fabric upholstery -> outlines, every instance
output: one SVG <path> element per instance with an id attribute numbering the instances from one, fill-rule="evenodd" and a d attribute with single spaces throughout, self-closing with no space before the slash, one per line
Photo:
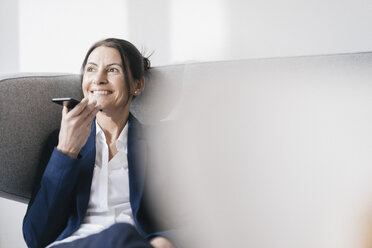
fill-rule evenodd
<path id="1" fill-rule="evenodd" d="M 330 120 L 333 126 L 337 119 L 328 118 L 331 112 L 353 114 L 352 107 L 358 103 L 349 101 L 354 97 L 362 103 L 368 103 L 370 86 L 372 79 L 372 53 L 264 59 L 202 63 L 156 67 L 149 72 L 144 93 L 135 99 L 131 107 L 132 114 L 141 122 L 149 124 L 164 120 L 175 119 L 185 112 L 192 113 L 188 118 L 191 124 L 200 123 L 198 129 L 203 128 L 206 142 L 210 143 L 215 134 L 211 132 L 224 130 L 224 122 L 218 122 L 222 111 L 230 116 L 231 123 L 238 123 L 239 118 L 246 122 L 245 127 L 237 125 L 233 132 L 239 133 L 239 128 L 246 130 L 259 130 L 250 134 L 251 148 L 258 149 L 256 140 L 260 142 L 278 134 L 277 130 L 287 130 L 286 139 L 296 139 L 294 131 L 308 128 L 307 118 L 318 125 L 328 124 L 319 118 L 324 116 L 324 120 Z M 48 134 L 59 126 L 61 107 L 51 102 L 52 97 L 75 97 L 81 100 L 80 76 L 71 74 L 35 74 L 1 75 L 0 81 L 0 196 L 24 202 L 28 202 L 31 192 L 31 188 L 42 145 Z M 287 129 L 287 120 L 291 120 L 296 129 Z M 216 125 L 210 127 L 210 122 L 201 122 L 205 119 L 215 121 Z M 264 136 L 268 130 L 272 132 L 271 136 Z M 268 125 L 273 122 L 278 121 L 276 125 Z M 229 155 L 230 150 L 224 152 Z M 255 158 L 254 153 L 250 159 Z M 242 116 L 248 116 L 245 120 Z M 201 146 L 203 142 L 197 142 Z"/>
<path id="2" fill-rule="evenodd" d="M 53 97 L 71 96 L 76 98 L 81 99 L 80 81 L 80 75 L 44 75 L 28 75 L 6 76 L 1 78 L 0 83 L 0 162 L 0 169 L 1 173 L 0 182 L 0 191 L 3 196 L 12 199 L 27 202 L 30 196 L 33 180 L 38 164 L 38 160 L 42 147 L 44 141 L 53 130 L 59 127 L 61 116 L 61 106 L 50 102 Z"/>
<path id="3" fill-rule="evenodd" d="M 33 182 L 42 147 L 48 135 L 60 125 L 62 106 L 52 103 L 51 99 L 57 97 L 71 97 L 81 100 L 82 96 L 80 75 L 73 74 L 41 73 L 0 74 L 0 193 L 1 197 L 27 203 L 30 199 Z M 182 79 L 183 65 L 178 66 L 169 66 L 152 69 L 149 73 L 145 92 L 133 102 L 131 111 L 142 123 L 154 123 L 167 116 L 177 100 L 181 85 L 177 81 Z"/>

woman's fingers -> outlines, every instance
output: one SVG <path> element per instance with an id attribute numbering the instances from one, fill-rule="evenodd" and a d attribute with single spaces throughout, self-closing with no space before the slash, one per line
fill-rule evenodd
<path id="1" fill-rule="evenodd" d="M 90 126 L 94 118 L 99 111 L 101 107 L 100 105 L 96 105 L 94 108 L 85 119 L 84 121 L 86 125 Z"/>
<path id="2" fill-rule="evenodd" d="M 96 100 L 94 100 L 90 102 L 86 105 L 85 109 L 80 113 L 80 114 L 82 118 L 82 120 L 85 120 L 95 108 L 97 104 Z"/>
<path id="3" fill-rule="evenodd" d="M 92 121 L 97 113 L 101 107 L 95 100 L 90 102 L 86 97 L 73 109 L 69 111 L 66 105 L 63 108 L 60 134 L 59 135 L 59 142 L 57 148 L 60 151 L 72 157 L 76 158 L 80 150 L 86 142 L 90 133 L 90 128 Z"/>
<path id="4" fill-rule="evenodd" d="M 91 101 L 83 99 L 81 103 L 83 103 L 80 105 L 79 103 L 72 111 L 71 109 L 70 117 L 72 118 L 76 118 L 78 123 L 83 123 L 91 114 L 96 109 L 97 105 L 97 104 L 96 100 Z M 79 107 L 76 111 L 74 110 L 78 107 Z"/>
<path id="5" fill-rule="evenodd" d="M 62 113 L 62 117 L 68 114 L 68 109 L 67 105 L 64 104 L 63 106 Z"/>
<path id="6" fill-rule="evenodd" d="M 80 115 L 82 113 L 89 103 L 89 99 L 87 98 L 83 98 L 81 102 L 75 106 L 72 110 L 69 111 L 69 115 L 72 117 Z"/>
<path id="7" fill-rule="evenodd" d="M 84 123 L 87 122 L 89 122 L 90 123 L 94 118 L 98 112 L 101 107 L 99 103 L 94 102 L 94 106 L 93 103 L 88 105 L 84 111 Z"/>
<path id="8" fill-rule="evenodd" d="M 97 104 L 96 100 L 89 101 L 89 99 L 85 97 L 82 101 L 71 110 L 68 109 L 67 104 L 64 104 L 62 112 L 62 117 L 67 120 L 72 121 L 78 126 L 80 125 L 85 126 L 86 122 L 90 122 L 92 121 L 99 110 L 101 106 Z"/>

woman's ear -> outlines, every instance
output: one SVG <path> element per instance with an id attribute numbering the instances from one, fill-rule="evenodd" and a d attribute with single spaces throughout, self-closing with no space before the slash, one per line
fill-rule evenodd
<path id="1" fill-rule="evenodd" d="M 143 91 L 145 87 L 145 79 L 146 78 L 142 77 L 138 80 L 134 80 L 134 90 L 133 95 L 136 96 L 140 95 Z"/>

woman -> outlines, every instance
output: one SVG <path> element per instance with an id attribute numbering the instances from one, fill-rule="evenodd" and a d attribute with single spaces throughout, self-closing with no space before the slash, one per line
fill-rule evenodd
<path id="1" fill-rule="evenodd" d="M 71 110 L 64 106 L 62 112 L 61 128 L 50 136 L 44 156 L 48 158 L 41 170 L 42 176 L 28 207 L 23 223 L 24 237 L 28 247 L 174 247 L 168 238 L 172 231 L 159 227 L 154 221 L 143 196 L 144 172 L 146 165 L 143 159 L 145 151 L 141 134 L 143 127 L 129 112 L 130 105 L 134 97 L 141 94 L 145 86 L 145 71 L 149 69 L 150 64 L 147 58 L 143 58 L 139 51 L 128 41 L 117 39 L 106 39 L 93 45 L 88 52 L 82 66 L 82 87 L 84 98 L 76 107 Z"/>

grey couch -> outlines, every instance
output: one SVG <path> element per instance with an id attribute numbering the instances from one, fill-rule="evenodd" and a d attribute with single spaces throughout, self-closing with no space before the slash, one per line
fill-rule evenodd
<path id="1" fill-rule="evenodd" d="M 51 102 L 51 98 L 62 95 L 70 95 L 75 97 L 81 99 L 79 79 L 79 75 L 67 75 L 20 74 L 16 75 L 6 75 L 1 77 L 0 84 L 0 130 L 1 138 L 0 143 L 1 157 L 1 168 L 0 191 L 3 197 L 23 202 L 27 202 L 30 197 L 31 189 L 39 158 L 43 142 L 50 132 L 58 127 L 60 120 L 60 108 Z"/>
<path id="2" fill-rule="evenodd" d="M 192 228 L 191 232 L 198 237 L 189 247 L 241 247 L 246 246 L 279 247 L 359 247 L 364 229 L 361 220 L 366 221 L 370 208 L 372 189 L 372 53 L 360 53 L 323 56 L 245 60 L 157 67 L 150 73 L 144 94 L 133 102 L 131 112 L 142 122 L 150 124 L 172 120 L 176 122 L 169 150 L 174 187 L 180 192 L 172 202 L 185 202 L 177 212 L 190 206 Z M 0 80 L 0 196 L 24 202 L 28 202 L 42 144 L 49 133 L 59 126 L 61 107 L 51 102 L 52 97 L 71 96 L 81 98 L 79 75 L 36 75 L 3 75 Z M 155 159 L 164 159 L 160 154 Z"/>
<path id="3" fill-rule="evenodd" d="M 31 195 L 32 186 L 44 141 L 52 131 L 59 127 L 61 118 L 61 107 L 51 102 L 51 98 L 71 96 L 77 99 L 82 99 L 80 75 L 72 74 L 21 73 L 17 74 L 0 75 L 0 193 L 1 197 L 27 203 Z M 150 72 L 151 76 L 147 83 L 147 91 L 132 104 L 131 112 L 137 116 L 143 123 L 155 123 L 168 114 L 176 96 L 175 92 L 179 89 L 176 78 L 172 79 L 178 72 L 183 70 L 183 65 L 173 67 L 162 67 L 162 69 L 154 69 Z M 169 85 L 163 82 L 174 82 Z"/>

